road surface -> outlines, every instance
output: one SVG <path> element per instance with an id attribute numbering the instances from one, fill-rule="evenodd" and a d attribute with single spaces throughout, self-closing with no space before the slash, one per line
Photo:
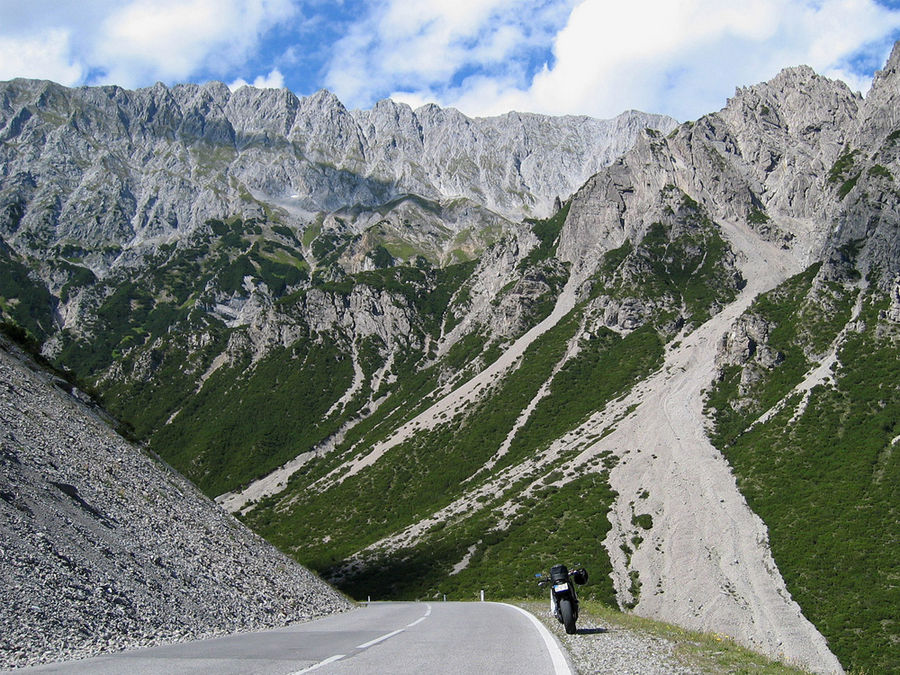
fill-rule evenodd
<path id="1" fill-rule="evenodd" d="M 20 670 L 16 673 L 51 673 L 82 674 L 127 673 L 133 675 L 168 673 L 194 673 L 284 675 L 346 673 L 455 673 L 491 673 L 568 675 L 572 672 L 556 640 L 533 616 L 513 606 L 497 603 L 374 603 L 343 614 L 275 630 L 231 635 L 212 639 L 158 647 Z"/>

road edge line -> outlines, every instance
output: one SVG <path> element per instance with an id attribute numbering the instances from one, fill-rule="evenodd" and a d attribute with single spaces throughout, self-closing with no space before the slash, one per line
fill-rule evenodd
<path id="1" fill-rule="evenodd" d="M 541 621 L 531 613 L 520 607 L 507 603 L 498 602 L 496 603 L 510 607 L 520 612 L 529 618 L 538 631 L 547 646 L 556 675 L 574 675 L 574 671 L 565 652 L 557 639 Z"/>

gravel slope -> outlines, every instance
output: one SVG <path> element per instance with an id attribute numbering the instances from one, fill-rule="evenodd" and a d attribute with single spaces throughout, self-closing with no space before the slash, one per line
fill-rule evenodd
<path id="1" fill-rule="evenodd" d="M 609 450 L 622 460 L 610 473 L 610 486 L 619 494 L 609 516 L 612 526 L 604 542 L 616 572 L 613 577 L 620 603 L 636 603 L 634 612 L 698 630 L 722 633 L 770 657 L 803 666 L 817 673 L 840 673 L 842 669 L 823 638 L 792 599 L 770 553 L 766 525 L 749 507 L 738 489 L 731 468 L 706 435 L 703 408 L 704 392 L 716 375 L 715 357 L 718 341 L 758 294 L 770 289 L 798 270 L 795 263 L 783 250 L 755 239 L 746 226 L 724 222 L 722 231 L 742 258 L 742 273 L 749 283 L 735 302 L 670 348 L 663 368 L 624 397 L 619 406 L 632 411 L 625 419 L 612 421 L 602 413 L 585 425 L 586 433 L 608 428 L 609 433 L 580 456 L 575 463 Z M 633 520 L 637 514 L 651 514 L 652 528 L 638 531 Z M 644 539 L 629 558 L 621 547 L 638 534 Z M 640 581 L 639 597 L 635 597 L 632 575 Z"/>
<path id="2" fill-rule="evenodd" d="M 20 359 L 21 355 L 4 340 L 0 342 L 0 588 L 0 668 L 9 668 L 230 632 L 278 626 L 350 608 L 349 601 L 240 524 L 182 478 L 119 437 L 95 411 L 60 388 L 61 383 Z"/>

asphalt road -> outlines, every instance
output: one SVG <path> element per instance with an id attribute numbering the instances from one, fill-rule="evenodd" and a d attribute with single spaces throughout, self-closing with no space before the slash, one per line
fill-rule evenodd
<path id="1" fill-rule="evenodd" d="M 275 630 L 231 635 L 212 639 L 159 647 L 16 671 L 20 673 L 126 673 L 130 675 L 185 673 L 284 675 L 344 673 L 419 674 L 423 673 L 568 675 L 572 672 L 556 640 L 533 616 L 513 606 L 497 603 L 433 603 L 374 603 L 343 614 Z"/>

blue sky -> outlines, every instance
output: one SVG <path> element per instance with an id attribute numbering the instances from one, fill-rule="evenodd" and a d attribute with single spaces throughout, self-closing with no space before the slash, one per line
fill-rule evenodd
<path id="1" fill-rule="evenodd" d="M 0 81 L 20 77 L 43 78 L 69 85 L 117 84 L 130 89 L 162 83 L 223 81 L 232 86 L 286 87 L 303 96 L 327 87 L 350 108 L 366 108 L 389 96 L 416 106 L 429 102 L 455 107 L 472 116 L 498 114 L 511 110 L 610 117 L 630 108 L 666 113 L 684 121 L 721 108 L 735 88 L 770 79 L 783 67 L 806 64 L 864 94 L 900 34 L 900 0 L 351 0 L 0 0 Z"/>

